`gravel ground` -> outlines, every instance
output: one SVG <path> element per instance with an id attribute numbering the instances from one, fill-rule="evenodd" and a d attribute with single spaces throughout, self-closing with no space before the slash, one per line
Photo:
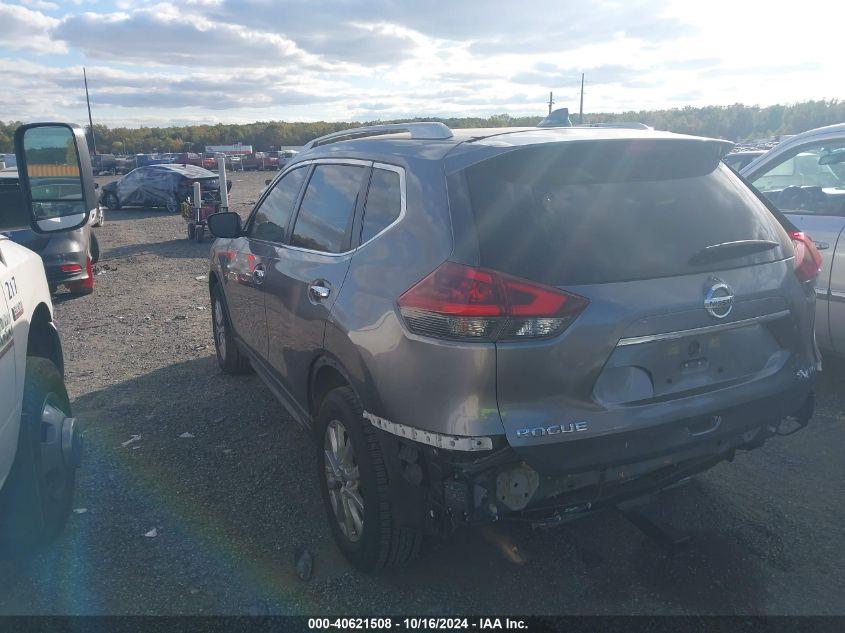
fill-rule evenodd
<path id="1" fill-rule="evenodd" d="M 431 542 L 427 555 L 410 569 L 366 578 L 349 567 L 332 544 L 318 493 L 314 448 L 256 376 L 224 377 L 214 359 L 206 276 L 209 246 L 186 241 L 184 221 L 161 210 L 111 211 L 98 234 L 103 254 L 93 296 L 74 299 L 60 293 L 56 305 L 74 411 L 86 424 L 87 456 L 79 478 L 76 510 L 59 540 L 27 561 L 0 561 L 0 614 L 372 614 L 377 613 L 656 614 L 845 614 L 845 494 L 843 366 L 828 362 L 813 424 L 802 432 L 721 465 L 686 486 L 662 493 L 656 508 L 672 526 L 691 535 L 691 545 L 672 554 L 641 533 L 617 513 L 600 514 L 550 531 L 504 525 L 465 530 L 444 541 Z M 232 206 L 245 214 L 257 198 L 267 173 L 234 174 Z M 294 562 L 299 548 L 308 548 L 315 556 L 314 576 L 307 582 L 297 579 Z"/>

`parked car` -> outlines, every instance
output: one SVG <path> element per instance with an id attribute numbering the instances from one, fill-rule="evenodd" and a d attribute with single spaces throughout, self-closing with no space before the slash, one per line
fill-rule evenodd
<path id="1" fill-rule="evenodd" d="M 71 513 L 77 469 L 82 460 L 82 430 L 73 414 L 64 380 L 64 359 L 42 261 L 38 255 L 0 234 L 0 542 L 17 553 L 58 534 Z M 26 226 L 44 235 L 84 227 L 95 200 L 94 181 L 83 128 L 54 123 L 37 123 L 19 127 L 14 136 L 22 178 L 5 172 L 0 179 L 0 231 Z"/>
<path id="2" fill-rule="evenodd" d="M 209 228 L 218 238 L 211 252 L 209 282 L 217 363 L 226 374 L 255 370 L 316 442 L 322 494 L 334 539 L 351 562 L 365 571 L 408 562 L 419 551 L 422 535 L 443 533 L 458 526 L 510 519 L 553 525 L 672 484 L 807 423 L 813 410 L 812 385 L 820 364 L 813 340 L 815 249 L 803 233 L 791 233 L 740 178 L 720 161 L 730 143 L 648 130 L 606 129 L 451 130 L 440 123 L 411 123 L 348 130 L 314 140 L 269 185 L 244 223 L 235 212 L 210 215 Z"/>
<path id="3" fill-rule="evenodd" d="M 217 174 L 203 168 L 191 165 L 171 164 L 160 164 L 138 168 L 115 181 L 109 182 L 102 187 L 101 203 L 109 209 L 118 209 L 129 206 L 163 207 L 172 212 L 176 212 L 184 200 L 191 196 L 194 182 L 199 182 L 204 193 L 215 192 L 219 193 L 219 180 Z M 231 189 L 231 180 L 227 187 Z"/>
<path id="4" fill-rule="evenodd" d="M 173 159 L 171 162 L 175 164 L 192 165 L 203 167 L 203 163 L 202 158 L 199 154 L 191 152 L 184 152 L 186 153 L 175 154 Z"/>
<path id="5" fill-rule="evenodd" d="M 14 168 L 16 165 L 16 158 L 14 154 L 0 154 L 0 169 L 10 168 Z"/>
<path id="6" fill-rule="evenodd" d="M 6 232 L 6 237 L 41 256 L 51 294 L 55 293 L 59 286 L 65 286 L 72 294 L 83 295 L 92 293 L 94 289 L 94 280 L 93 267 L 99 259 L 100 252 L 98 240 L 91 227 L 98 220 L 98 210 L 92 208 L 89 221 L 81 227 L 74 230 L 55 233 L 38 233 L 30 229 L 21 229 Z M 17 170 L 2 170 L 0 174 L 0 186 L 9 189 L 20 188 L 19 179 Z M 42 177 L 40 186 L 57 186 L 47 183 Z"/>
<path id="7" fill-rule="evenodd" d="M 269 152 L 267 154 L 276 159 L 277 163 L 276 169 L 281 169 L 299 153 L 295 150 L 278 150 Z"/>
<path id="8" fill-rule="evenodd" d="M 111 174 L 116 173 L 116 157 L 112 154 L 96 154 L 91 156 L 93 174 L 97 175 L 106 173 Z"/>
<path id="9" fill-rule="evenodd" d="M 845 123 L 811 130 L 788 138 L 741 170 L 741 174 L 753 185 L 799 229 L 812 236 L 821 254 L 821 271 L 815 282 L 817 299 L 816 334 L 819 346 L 824 350 L 839 354 L 845 353 L 845 242 L 842 238 L 845 227 Z"/>
<path id="10" fill-rule="evenodd" d="M 117 156 L 115 162 L 115 174 L 125 174 L 136 168 L 136 161 L 135 157 L 131 157 Z"/>
<path id="11" fill-rule="evenodd" d="M 241 157 L 241 165 L 244 170 L 263 170 L 278 169 L 278 158 L 275 157 L 263 152 L 257 152 L 253 154 Z"/>
<path id="12" fill-rule="evenodd" d="M 723 157 L 723 162 L 734 170 L 738 172 L 740 171 L 751 162 L 766 152 L 766 150 L 746 150 L 744 151 L 740 151 L 732 152 Z"/>

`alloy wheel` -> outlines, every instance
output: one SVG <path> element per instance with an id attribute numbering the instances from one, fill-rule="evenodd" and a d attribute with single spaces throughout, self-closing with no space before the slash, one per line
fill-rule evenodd
<path id="1" fill-rule="evenodd" d="M 324 441 L 324 463 L 326 482 L 333 511 L 340 530 L 350 542 L 358 542 L 363 535 L 364 523 L 364 503 L 360 485 L 360 473 L 351 440 L 344 424 L 335 418 L 327 425 Z"/>

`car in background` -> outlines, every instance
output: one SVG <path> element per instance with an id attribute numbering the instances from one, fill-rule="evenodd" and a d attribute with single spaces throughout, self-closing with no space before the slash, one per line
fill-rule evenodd
<path id="1" fill-rule="evenodd" d="M 137 167 L 135 157 L 123 156 L 117 156 L 115 160 L 115 174 L 126 174 Z"/>
<path id="2" fill-rule="evenodd" d="M 845 232 L 845 123 L 812 130 L 790 137 L 743 168 L 740 173 L 748 181 L 799 230 L 811 236 L 821 254 L 821 271 L 815 282 L 817 300 L 816 335 L 818 344 L 824 351 L 845 355 Z"/>
<path id="3" fill-rule="evenodd" d="M 112 154 L 95 154 L 91 156 L 92 168 L 94 175 L 107 174 L 112 174 L 116 173 L 116 157 Z"/>
<path id="4" fill-rule="evenodd" d="M 181 204 L 191 196 L 194 182 L 200 182 L 204 196 L 210 192 L 219 196 L 219 180 L 217 174 L 201 167 L 192 165 L 170 164 L 161 164 L 140 167 L 116 180 L 103 185 L 101 191 L 100 202 L 109 209 L 118 209 L 130 206 L 155 207 L 163 207 L 172 212 L 178 211 Z M 231 180 L 227 187 L 231 189 Z"/>
<path id="5" fill-rule="evenodd" d="M 203 167 L 203 163 L 202 158 L 199 154 L 191 152 L 185 152 L 183 153 L 175 154 L 173 157 L 172 163 L 177 164 L 193 165 Z"/>
<path id="6" fill-rule="evenodd" d="M 277 150 L 268 152 L 268 154 L 277 160 L 277 164 L 276 169 L 281 169 L 298 154 L 297 150 L 288 149 L 286 150 Z"/>
<path id="7" fill-rule="evenodd" d="M 161 164 L 167 163 L 168 161 L 162 154 L 137 154 L 135 157 L 135 163 L 137 167 Z"/>
<path id="8" fill-rule="evenodd" d="M 29 229 L 6 231 L 5 235 L 15 242 L 37 253 L 42 258 L 50 292 L 55 293 L 59 286 L 65 286 L 73 295 L 83 295 L 92 293 L 94 289 L 94 281 L 93 266 L 98 262 L 100 254 L 99 243 L 91 227 L 97 221 L 96 214 L 92 212 L 87 224 L 75 230 L 57 233 L 37 233 Z M 6 193 L 5 199 L 12 199 L 14 189 L 21 190 L 17 170 L 1 170 L 0 175 L 0 185 Z"/>
<path id="9" fill-rule="evenodd" d="M 241 157 L 241 163 L 244 170 L 273 170 L 278 169 L 279 159 L 265 152 L 256 152 L 253 154 Z"/>
<path id="10" fill-rule="evenodd" d="M 0 154 L 0 169 L 8 168 L 12 168 L 16 166 L 16 159 L 15 154 Z"/>
<path id="11" fill-rule="evenodd" d="M 766 153 L 766 150 L 745 150 L 732 152 L 723 157 L 722 161 L 736 172 L 740 171 L 752 161 Z"/>

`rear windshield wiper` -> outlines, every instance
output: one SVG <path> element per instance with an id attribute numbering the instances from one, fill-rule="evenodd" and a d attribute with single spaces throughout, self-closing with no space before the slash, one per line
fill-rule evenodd
<path id="1" fill-rule="evenodd" d="M 768 240 L 740 240 L 738 241 L 726 242 L 708 246 L 702 249 L 690 258 L 689 265 L 698 265 L 736 258 L 773 249 L 781 245 L 777 242 Z"/>

